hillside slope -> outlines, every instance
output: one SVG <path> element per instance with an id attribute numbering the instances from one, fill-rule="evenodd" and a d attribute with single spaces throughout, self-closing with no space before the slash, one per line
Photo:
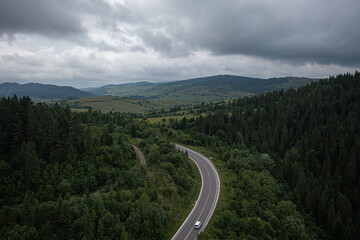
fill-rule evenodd
<path id="1" fill-rule="evenodd" d="M 278 89 L 296 88 L 309 83 L 316 79 L 290 77 L 265 79 L 226 75 L 220 75 L 216 76 L 206 77 L 179 81 L 163 83 L 157 83 L 141 82 L 132 84 L 110 85 L 88 90 L 89 92 L 100 96 L 107 95 L 125 97 L 132 97 L 146 99 L 173 100 L 184 101 L 190 103 L 194 103 L 216 101 L 226 100 L 228 99 L 257 94 Z"/>
<path id="2" fill-rule="evenodd" d="M 6 97 L 16 95 L 19 97 L 28 96 L 32 98 L 41 99 L 71 99 L 85 97 L 89 97 L 94 96 L 93 94 L 76 89 L 72 87 L 64 86 L 59 86 L 46 84 L 32 83 L 25 84 L 11 83 L 4 83 L 0 85 L 0 97 Z"/>
<path id="3" fill-rule="evenodd" d="M 130 83 L 115 85 L 108 85 L 97 88 L 93 88 L 83 89 L 83 90 L 91 93 L 98 96 L 123 96 L 127 97 L 132 96 L 136 96 L 140 94 L 138 93 L 142 93 L 150 90 L 154 88 L 156 84 L 143 81 L 145 82 Z"/>

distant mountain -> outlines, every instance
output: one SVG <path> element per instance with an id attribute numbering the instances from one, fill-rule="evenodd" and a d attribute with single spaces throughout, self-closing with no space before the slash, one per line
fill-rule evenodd
<path id="1" fill-rule="evenodd" d="M 109 85 L 97 88 L 87 90 L 95 95 L 102 96 L 106 95 L 124 97 L 133 97 L 142 99 L 175 100 L 185 103 L 219 101 L 239 97 L 252 95 L 274 90 L 281 89 L 296 88 L 307 84 L 317 79 L 290 77 L 263 79 L 228 75 L 220 75 L 215 76 L 178 81 L 163 83 L 156 83 L 142 82 L 130 84 L 113 85 Z"/>
<path id="2" fill-rule="evenodd" d="M 126 97 L 138 95 L 142 95 L 143 92 L 151 90 L 156 84 L 144 81 L 140 82 L 134 83 L 128 83 L 116 85 L 108 85 L 97 88 L 93 88 L 83 89 L 82 90 L 86 91 L 98 96 L 126 96 Z"/>
<path id="3" fill-rule="evenodd" d="M 14 94 L 19 97 L 28 96 L 35 99 L 72 99 L 79 98 L 95 96 L 92 93 L 86 92 L 76 89 L 72 87 L 64 86 L 60 86 L 44 84 L 34 83 L 23 84 L 13 83 L 4 83 L 0 85 L 0 97 L 6 97 L 10 96 L 11 98 Z"/>

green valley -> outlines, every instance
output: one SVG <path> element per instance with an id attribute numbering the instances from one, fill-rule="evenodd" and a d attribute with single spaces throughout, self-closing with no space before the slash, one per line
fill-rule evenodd
<path id="1" fill-rule="evenodd" d="M 78 111 L 85 111 L 90 108 L 100 110 L 105 113 L 112 111 L 113 112 L 143 113 L 154 111 L 159 111 L 162 109 L 167 111 L 172 108 L 180 105 L 184 106 L 185 104 L 184 102 L 175 100 L 171 101 L 159 100 L 151 100 L 153 99 L 146 100 L 136 99 L 124 98 L 109 96 L 102 96 L 100 97 L 96 97 L 80 98 L 68 101 L 67 103 L 73 110 Z"/>

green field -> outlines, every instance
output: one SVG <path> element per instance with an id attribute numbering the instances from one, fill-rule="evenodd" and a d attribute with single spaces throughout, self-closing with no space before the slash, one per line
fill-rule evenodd
<path id="1" fill-rule="evenodd" d="M 181 101 L 177 101 L 147 100 L 138 100 L 134 99 L 124 98 L 109 96 L 103 96 L 99 97 L 92 97 L 76 99 L 68 101 L 67 104 L 75 111 L 84 111 L 91 107 L 93 109 L 100 110 L 105 113 L 112 111 L 113 112 L 143 113 L 152 111 L 157 110 L 165 109 L 166 110 L 176 105 L 181 105 L 182 103 Z"/>

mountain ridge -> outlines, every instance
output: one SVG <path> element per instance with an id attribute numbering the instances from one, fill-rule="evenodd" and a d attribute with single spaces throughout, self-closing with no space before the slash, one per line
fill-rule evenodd
<path id="1" fill-rule="evenodd" d="M 318 79 L 299 77 L 286 77 L 270 78 L 266 79 L 232 75 L 214 75 L 216 76 L 202 77 L 168 82 L 158 83 L 153 83 L 144 81 L 130 84 L 109 85 L 87 90 L 97 96 L 108 96 L 127 97 L 144 99 L 181 100 L 194 103 L 226 100 L 226 99 L 252 95 L 274 90 L 300 87 Z"/>
<path id="2" fill-rule="evenodd" d="M 59 86 L 50 84 L 30 83 L 23 84 L 7 82 L 0 84 L 0 97 L 11 97 L 16 94 L 19 97 L 28 96 L 32 98 L 39 99 L 72 99 L 79 98 L 95 96 L 91 93 L 82 91 L 73 87 L 67 86 Z"/>

